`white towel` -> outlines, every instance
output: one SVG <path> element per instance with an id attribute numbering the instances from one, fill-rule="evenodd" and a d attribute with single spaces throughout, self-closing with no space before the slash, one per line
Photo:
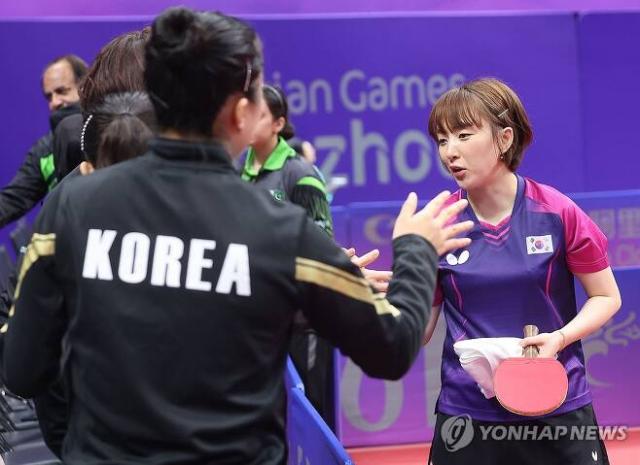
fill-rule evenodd
<path id="1" fill-rule="evenodd" d="M 507 337 L 500 338 L 480 338 L 461 341 L 454 343 L 454 349 L 459 358 L 463 369 L 475 380 L 484 396 L 488 399 L 494 397 L 493 381 L 494 373 L 501 361 L 507 358 L 519 357 L 523 357 L 523 349 L 520 343 L 523 339 Z"/>

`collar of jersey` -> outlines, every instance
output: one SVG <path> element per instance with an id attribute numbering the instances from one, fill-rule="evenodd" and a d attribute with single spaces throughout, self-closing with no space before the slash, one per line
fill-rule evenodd
<path id="1" fill-rule="evenodd" d="M 149 148 L 157 155 L 163 158 L 178 160 L 203 161 L 232 166 L 230 157 L 225 148 L 219 143 L 214 141 L 204 142 L 196 142 L 181 140 L 177 140 L 159 137 L 152 139 L 149 143 Z"/>
<path id="2" fill-rule="evenodd" d="M 296 153 L 294 149 L 290 147 L 284 139 L 280 137 L 278 144 L 259 170 L 254 169 L 253 166 L 255 155 L 253 148 L 250 148 L 247 154 L 243 170 L 243 178 L 246 179 L 256 177 L 260 171 L 266 170 L 271 171 L 277 171 L 282 169 L 287 159 L 296 156 Z"/>
<path id="3" fill-rule="evenodd" d="M 510 224 L 511 220 L 521 205 L 524 197 L 525 185 L 525 181 L 523 177 L 517 174 L 516 173 L 517 183 L 516 199 L 515 199 L 511 214 L 497 225 L 493 225 L 479 220 L 470 204 L 466 208 L 473 222 L 480 226 L 481 229 L 494 231 L 502 229 Z M 467 199 L 468 193 L 464 190 L 460 190 L 460 199 Z"/>

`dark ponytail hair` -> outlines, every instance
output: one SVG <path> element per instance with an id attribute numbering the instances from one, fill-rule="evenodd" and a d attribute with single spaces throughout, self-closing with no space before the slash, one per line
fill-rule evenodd
<path id="1" fill-rule="evenodd" d="M 268 107 L 274 119 L 277 119 L 283 117 L 285 121 L 283 128 L 278 135 L 286 140 L 289 140 L 295 137 L 295 130 L 288 117 L 288 103 L 285 95 L 281 88 L 274 86 L 265 84 L 263 87 L 263 94 Z"/>
<path id="2" fill-rule="evenodd" d="M 155 116 L 152 105 L 147 95 L 141 92 L 128 92 L 105 96 L 103 104 L 98 106 L 85 125 L 82 140 L 84 150 L 88 160 L 97 168 L 103 168 L 144 154 L 147 150 L 147 143 L 153 135 L 156 128 Z"/>
<path id="3" fill-rule="evenodd" d="M 145 55 L 145 79 L 146 87 L 155 109 L 159 124 L 162 129 L 173 129 L 184 133 L 212 137 L 212 124 L 228 97 L 235 93 L 241 93 L 254 102 L 258 99 L 258 78 L 262 72 L 262 52 L 260 42 L 253 28 L 238 19 L 214 12 L 195 12 L 183 7 L 169 8 L 155 19 Z"/>

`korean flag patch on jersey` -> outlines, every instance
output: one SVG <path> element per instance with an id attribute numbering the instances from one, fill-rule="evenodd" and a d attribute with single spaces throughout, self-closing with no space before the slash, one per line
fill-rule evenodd
<path id="1" fill-rule="evenodd" d="M 553 253 L 553 243 L 551 235 L 546 235 L 544 236 L 530 236 L 526 237 L 526 242 L 527 252 L 529 255 L 534 254 L 538 254 Z"/>

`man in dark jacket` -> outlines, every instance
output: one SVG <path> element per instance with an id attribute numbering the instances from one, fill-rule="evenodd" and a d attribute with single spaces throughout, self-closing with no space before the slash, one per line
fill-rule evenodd
<path id="1" fill-rule="evenodd" d="M 53 148 L 53 132 L 61 120 L 68 116 L 79 112 L 78 83 L 87 71 L 87 65 L 83 60 L 74 55 L 66 55 L 55 59 L 46 66 L 42 79 L 42 90 L 51 113 L 50 118 L 50 131 L 38 140 L 30 149 L 22 165 L 10 183 L 0 191 L 0 228 L 23 216 L 53 188 L 60 178 L 67 174 L 58 169 L 58 161 Z"/>

